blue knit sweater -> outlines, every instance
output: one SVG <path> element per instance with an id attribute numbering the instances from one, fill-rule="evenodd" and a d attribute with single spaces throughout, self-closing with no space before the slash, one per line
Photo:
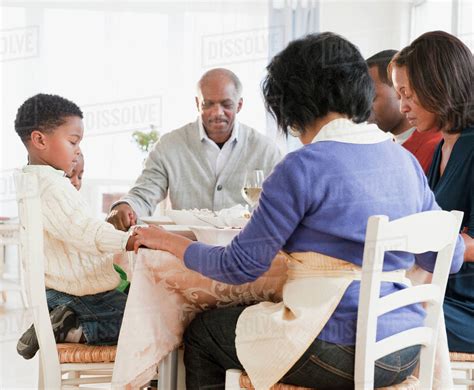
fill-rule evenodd
<path id="1" fill-rule="evenodd" d="M 216 247 L 198 243 L 190 244 L 183 258 L 187 267 L 216 280 L 234 284 L 239 284 L 255 280 L 270 267 L 272 260 L 280 249 L 290 252 L 314 251 L 361 265 L 367 221 L 371 215 L 386 215 L 392 220 L 420 212 L 439 209 L 422 169 L 417 161 L 411 154 L 395 143 L 389 140 L 381 142 L 368 144 L 327 141 L 310 144 L 286 156 L 264 183 L 259 205 L 241 233 L 227 247 Z M 353 281 L 334 313 L 318 337 L 324 341 L 354 346 L 360 281 Z M 422 325 L 424 312 L 420 305 L 412 305 L 383 315 L 379 318 L 377 339 L 382 339 L 398 332 Z M 416 255 L 400 252 L 390 252 L 385 255 L 384 270 L 408 269 L 416 263 L 427 271 L 433 271 L 435 259 L 434 253 Z M 460 237 L 450 272 L 458 272 L 463 262 L 464 245 Z M 400 284 L 384 282 L 381 289 L 382 296 L 405 287 Z M 314 293 L 318 294 L 318 286 L 314 285 Z"/>

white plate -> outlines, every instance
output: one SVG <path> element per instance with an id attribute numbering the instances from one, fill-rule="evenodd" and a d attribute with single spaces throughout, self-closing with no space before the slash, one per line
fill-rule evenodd
<path id="1" fill-rule="evenodd" d="M 208 226 L 210 224 L 197 218 L 193 215 L 192 211 L 186 210 L 166 210 L 166 215 L 178 225 Z"/>
<path id="2" fill-rule="evenodd" d="M 139 221 L 140 220 L 148 224 L 155 225 L 172 225 L 176 223 L 169 217 L 167 216 L 145 216 L 143 217 L 139 217 Z"/>
<path id="3" fill-rule="evenodd" d="M 196 212 L 194 213 L 193 214 L 194 218 L 198 219 L 201 223 L 202 224 L 197 224 L 197 226 L 209 226 L 219 228 L 224 228 L 228 227 L 220 216 L 206 215 L 208 214 Z"/>
<path id="4" fill-rule="evenodd" d="M 235 236 L 238 235 L 241 229 L 227 228 L 218 228 L 206 226 L 191 226 L 189 227 L 195 235 L 198 241 L 202 242 L 207 244 L 214 245 L 224 246 L 230 243 Z"/>
<path id="5" fill-rule="evenodd" d="M 196 238 L 195 234 L 188 226 L 178 225 L 163 225 L 162 228 L 167 231 L 186 237 L 192 240 L 196 240 Z"/>
<path id="6" fill-rule="evenodd" d="M 219 211 L 218 213 L 213 215 L 213 213 L 206 210 L 201 211 L 197 210 L 167 210 L 166 213 L 177 225 L 200 226 L 207 226 L 223 228 L 243 228 L 249 219 L 239 216 L 240 212 L 232 212 L 232 208 Z"/>

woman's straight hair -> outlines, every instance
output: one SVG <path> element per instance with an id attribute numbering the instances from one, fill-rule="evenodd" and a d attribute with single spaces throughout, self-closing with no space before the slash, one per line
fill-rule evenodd
<path id="1" fill-rule="evenodd" d="M 438 118 L 437 128 L 451 133 L 460 133 L 463 128 L 474 125 L 474 108 L 473 101 L 474 79 L 474 68 L 473 55 L 469 48 L 458 38 L 448 33 L 441 31 L 432 31 L 422 35 L 395 55 L 388 68 L 388 75 L 390 79 L 392 66 L 406 67 L 409 82 L 416 95 L 421 106 L 430 112 L 437 114 Z"/>

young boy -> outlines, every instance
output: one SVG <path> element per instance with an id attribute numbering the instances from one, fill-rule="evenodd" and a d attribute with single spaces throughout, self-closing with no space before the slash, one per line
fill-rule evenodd
<path id="1" fill-rule="evenodd" d="M 80 153 L 79 158 L 78 156 L 77 162 L 70 175 L 68 176 L 72 185 L 79 191 L 82 185 L 82 179 L 84 171 L 84 158 L 82 153 Z"/>
<path id="2" fill-rule="evenodd" d="M 72 185 L 79 191 L 82 186 L 82 180 L 84 172 L 84 166 L 85 164 L 83 155 L 81 151 L 78 159 L 76 164 L 71 173 L 68 177 Z M 119 273 L 120 279 L 120 284 L 116 287 L 119 291 L 124 292 L 128 294 L 130 283 L 127 279 L 127 275 L 125 271 L 118 265 L 114 263 L 114 267 L 115 271 Z"/>
<path id="3" fill-rule="evenodd" d="M 46 294 L 56 341 L 83 342 L 102 345 L 115 344 L 118 338 L 127 296 L 116 289 L 120 282 L 120 277 L 114 269 L 112 254 L 132 248 L 133 239 L 127 233 L 117 230 L 110 224 L 92 217 L 82 196 L 71 184 L 66 175 L 71 175 L 80 158 L 80 145 L 83 135 L 83 115 L 79 107 L 72 102 L 57 95 L 38 94 L 25 101 L 18 110 L 15 122 L 15 129 L 28 150 L 28 165 L 22 170 L 37 175 L 41 200 L 44 235 L 45 273 Z M 39 348 L 33 325 L 21 336 L 16 349 L 26 359 L 32 358 Z"/>

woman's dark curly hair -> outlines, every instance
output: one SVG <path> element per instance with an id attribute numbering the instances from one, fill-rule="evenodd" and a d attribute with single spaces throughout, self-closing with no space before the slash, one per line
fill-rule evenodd
<path id="1" fill-rule="evenodd" d="M 474 125 L 474 64 L 473 55 L 469 48 L 458 38 L 444 31 L 431 31 L 423 34 L 394 56 L 388 68 L 388 75 L 391 79 L 391 73 L 393 66 L 406 67 L 409 83 L 415 92 L 421 106 L 428 111 L 437 115 L 437 128 L 452 133 L 459 133 L 466 127 Z"/>
<path id="2" fill-rule="evenodd" d="M 312 34 L 292 42 L 281 52 L 275 56 L 267 67 L 268 74 L 263 82 L 262 87 L 266 108 L 275 118 L 281 130 L 287 135 L 289 126 L 303 133 L 306 127 L 330 112 L 335 112 L 346 115 L 355 123 L 365 122 L 369 117 L 374 96 L 374 89 L 373 82 L 369 74 L 367 65 L 356 46 L 340 36 L 330 32 L 325 32 L 318 34 Z"/>

